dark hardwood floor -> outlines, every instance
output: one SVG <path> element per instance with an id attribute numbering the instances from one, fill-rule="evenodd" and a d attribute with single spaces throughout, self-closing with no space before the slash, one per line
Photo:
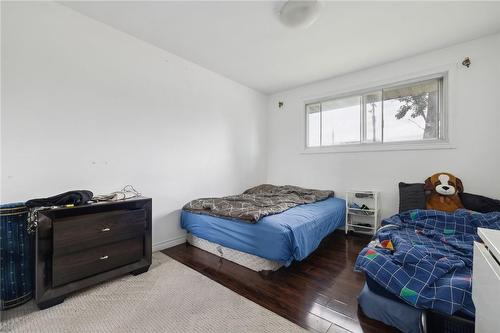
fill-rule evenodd
<path id="1" fill-rule="evenodd" d="M 266 275 L 258 273 L 187 244 L 180 245 L 161 251 L 165 254 L 190 267 L 239 294 L 305 328 L 321 332 L 397 332 L 397 330 L 382 323 L 369 319 L 358 309 L 357 298 L 364 284 L 364 274 L 353 272 L 353 266 L 358 253 L 371 240 L 367 236 L 351 234 L 347 237 L 339 230 L 325 238 L 317 250 L 301 262 L 295 262 L 291 266 Z"/>

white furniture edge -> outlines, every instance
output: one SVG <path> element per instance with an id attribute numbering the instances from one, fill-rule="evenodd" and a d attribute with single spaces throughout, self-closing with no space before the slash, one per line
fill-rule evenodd
<path id="1" fill-rule="evenodd" d="M 475 318 L 475 331 L 481 333 L 494 333 L 498 332 L 498 309 L 500 306 L 500 263 L 498 259 L 500 240 L 500 231 L 491 229 L 478 228 L 477 233 L 484 243 L 474 241 L 473 267 L 472 282 L 472 298 L 476 309 Z"/>
<path id="2" fill-rule="evenodd" d="M 500 231 L 496 230 L 489 229 L 483 228 L 479 228 L 478 227 L 477 232 L 479 236 L 483 241 L 485 245 L 492 254 L 496 259 L 496 260 L 500 261 Z"/>

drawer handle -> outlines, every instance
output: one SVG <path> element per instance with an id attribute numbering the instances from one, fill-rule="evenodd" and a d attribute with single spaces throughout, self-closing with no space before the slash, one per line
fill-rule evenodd
<path id="1" fill-rule="evenodd" d="M 102 260 L 105 260 L 109 258 L 109 256 L 105 255 L 107 256 L 103 256 L 98 259 Z"/>
<path id="2" fill-rule="evenodd" d="M 100 231 L 105 232 L 110 231 L 110 228 L 104 228 Z"/>

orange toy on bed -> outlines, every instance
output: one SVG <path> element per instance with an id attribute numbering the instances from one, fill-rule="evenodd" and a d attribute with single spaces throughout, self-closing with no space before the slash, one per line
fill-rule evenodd
<path id="1" fill-rule="evenodd" d="M 426 179 L 424 187 L 425 191 L 430 191 L 430 193 L 427 197 L 426 205 L 427 209 L 431 209 L 449 212 L 453 212 L 458 209 L 463 207 L 458 193 L 463 191 L 463 185 L 460 179 L 449 173 L 437 173 Z"/>

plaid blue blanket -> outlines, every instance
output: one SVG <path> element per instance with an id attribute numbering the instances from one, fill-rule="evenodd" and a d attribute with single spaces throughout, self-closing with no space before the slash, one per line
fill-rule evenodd
<path id="1" fill-rule="evenodd" d="M 389 291 L 417 308 L 432 309 L 450 315 L 460 310 L 473 317 L 475 312 L 471 294 L 472 284 L 473 240 L 478 241 L 477 227 L 500 229 L 500 212 L 482 214 L 460 209 L 453 213 L 430 210 L 414 210 L 396 215 L 383 221 L 383 227 L 378 231 L 376 239 L 360 252 L 355 265 L 355 270 L 364 272 Z"/>

